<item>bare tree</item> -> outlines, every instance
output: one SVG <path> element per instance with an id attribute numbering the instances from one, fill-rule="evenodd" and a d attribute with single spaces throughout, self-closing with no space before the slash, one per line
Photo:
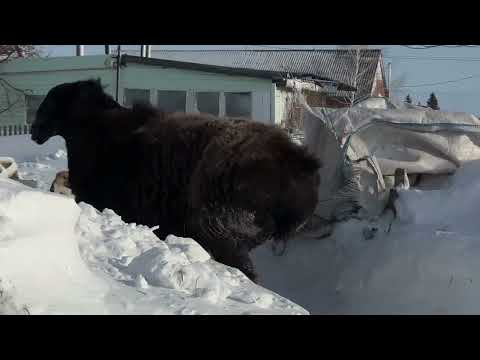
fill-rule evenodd
<path id="1" fill-rule="evenodd" d="M 355 46 L 349 45 L 345 45 L 343 46 L 339 46 L 339 49 L 345 50 L 343 54 L 340 55 L 343 63 L 345 67 L 344 71 L 347 75 L 347 81 L 357 90 L 353 91 L 347 91 L 347 94 L 342 98 L 351 108 L 359 98 L 359 93 L 362 79 L 368 70 L 368 66 L 362 66 L 362 62 L 368 60 L 364 52 L 368 46 L 364 45 Z"/>
<path id="2" fill-rule="evenodd" d="M 302 90 L 297 84 L 298 79 L 292 74 L 295 70 L 294 66 L 291 61 L 284 63 L 279 67 L 283 70 L 283 75 L 286 79 L 291 81 L 293 85 L 290 89 L 286 88 L 286 101 L 284 109 L 285 111 L 285 117 L 281 122 L 280 126 L 287 130 L 289 133 L 302 130 L 303 129 L 302 114 L 301 98 L 302 94 Z"/>
<path id="3" fill-rule="evenodd" d="M 283 126 L 290 132 L 297 131 L 303 129 L 302 114 L 302 104 L 301 102 L 302 90 L 294 85 L 293 89 L 287 94 L 286 101 L 286 108 L 285 106 L 286 114 Z"/>
<path id="4" fill-rule="evenodd" d="M 347 93 L 349 94 L 343 98 L 351 107 L 359 99 L 359 92 L 361 85 L 361 81 L 367 72 L 371 71 L 368 60 L 368 54 L 361 53 L 368 47 L 363 45 L 355 46 L 348 45 L 339 47 L 340 48 L 346 50 L 346 56 L 350 57 L 350 61 L 346 62 L 352 70 L 346 69 L 345 72 L 350 74 L 349 77 L 350 83 L 358 90 Z M 390 86 L 389 91 L 392 91 L 389 95 L 390 98 L 396 97 L 403 93 L 402 88 L 407 78 L 406 73 L 402 73 L 395 79 L 388 79 Z M 389 57 L 389 47 L 381 47 L 383 58 Z"/>
<path id="5" fill-rule="evenodd" d="M 349 103 L 352 107 L 356 99 L 356 96 L 359 90 L 359 87 L 360 79 L 363 74 L 360 73 L 361 50 L 361 49 L 357 48 L 352 50 L 350 53 L 353 58 L 354 66 L 354 71 L 352 75 L 353 79 L 353 84 L 352 84 L 357 90 L 353 92 L 350 93 L 351 95 L 349 99 Z"/>
<path id="6" fill-rule="evenodd" d="M 40 55 L 40 51 L 36 46 L 32 45 L 0 45 L 0 62 L 8 61 L 11 58 L 25 58 Z"/>
<path id="7" fill-rule="evenodd" d="M 8 80 L 3 77 L 0 77 L 0 104 L 2 104 L 0 108 L 0 114 L 11 110 L 14 106 L 22 101 L 24 96 L 29 90 L 20 89 L 11 84 Z M 26 58 L 38 56 L 41 54 L 41 50 L 33 45 L 0 45 L 0 64 L 15 58 Z"/>
<path id="8" fill-rule="evenodd" d="M 360 80 L 368 70 L 368 68 L 363 69 L 361 64 L 363 55 L 362 50 L 367 46 L 354 46 L 349 45 L 345 46 L 339 46 L 338 48 L 346 51 L 337 55 L 340 62 L 345 68 L 344 71 L 347 76 L 349 84 L 356 88 L 360 85 Z M 285 116 L 282 121 L 281 126 L 290 132 L 303 129 L 302 116 L 302 96 L 305 94 L 303 88 L 294 86 L 288 90 L 286 95 Z M 288 79 L 292 80 L 295 85 L 296 78 L 292 74 L 294 71 L 294 64 L 289 62 L 284 62 L 281 66 L 284 76 Z M 357 91 L 348 91 L 342 100 L 352 106 L 356 102 Z"/>

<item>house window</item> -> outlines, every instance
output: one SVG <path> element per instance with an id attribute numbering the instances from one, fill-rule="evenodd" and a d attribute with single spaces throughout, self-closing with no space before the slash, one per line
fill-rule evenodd
<path id="1" fill-rule="evenodd" d="M 124 103 L 126 107 L 131 107 L 136 103 L 150 103 L 150 90 L 146 89 L 125 89 L 124 92 Z"/>
<path id="2" fill-rule="evenodd" d="M 220 103 L 219 105 L 220 95 L 218 92 L 198 92 L 196 94 L 197 110 L 201 113 L 206 113 L 218 116 L 219 114 Z"/>
<path id="3" fill-rule="evenodd" d="M 225 93 L 225 108 L 226 116 L 231 117 L 242 117 L 251 118 L 251 110 L 252 106 L 251 105 L 252 101 L 250 92 L 240 93 L 235 93 Z"/>
<path id="4" fill-rule="evenodd" d="M 186 112 L 186 91 L 173 91 L 159 90 L 157 95 L 158 101 L 158 107 L 166 112 Z"/>
<path id="5" fill-rule="evenodd" d="M 35 119 L 37 111 L 40 105 L 43 101 L 45 97 L 46 96 L 40 95 L 26 95 L 26 121 L 29 125 L 33 123 Z"/>

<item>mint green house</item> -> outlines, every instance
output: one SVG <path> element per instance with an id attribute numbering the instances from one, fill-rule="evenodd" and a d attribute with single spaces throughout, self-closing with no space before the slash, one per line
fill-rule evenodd
<path id="1" fill-rule="evenodd" d="M 130 106 L 136 101 L 147 101 L 168 111 L 202 112 L 222 116 L 238 116 L 269 124 L 284 125 L 294 90 L 301 89 L 310 105 L 315 106 L 337 107 L 346 106 L 342 98 L 352 92 L 357 92 L 360 98 L 371 96 L 383 96 L 384 89 L 383 60 L 380 50 L 362 50 L 360 64 L 362 78 L 354 84 L 360 84 L 357 90 L 351 83 L 352 63 L 344 50 L 315 50 L 311 51 L 211 51 L 186 52 L 165 51 L 148 58 L 123 54 L 117 64 L 117 55 L 104 55 L 48 58 L 15 59 L 0 64 L 0 136 L 5 126 L 15 126 L 28 127 L 34 119 L 37 108 L 49 90 L 58 84 L 92 78 L 100 78 L 106 89 L 123 106 Z"/>
<path id="2" fill-rule="evenodd" d="M 6 125 L 30 125 L 34 119 L 37 108 L 50 89 L 58 84 L 92 78 L 99 78 L 107 91 L 123 105 L 130 106 L 136 101 L 148 101 L 169 111 L 204 112 L 216 115 L 239 116 L 250 118 L 266 123 L 275 123 L 276 74 L 266 72 L 246 71 L 210 66 L 193 65 L 179 62 L 170 62 L 124 55 L 117 69 L 116 56 L 110 55 L 89 56 L 21 59 L 16 59 L 0 65 L 0 127 Z"/>

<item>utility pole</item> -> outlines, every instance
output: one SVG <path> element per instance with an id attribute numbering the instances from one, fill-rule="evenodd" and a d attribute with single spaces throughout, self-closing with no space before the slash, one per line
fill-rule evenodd
<path id="1" fill-rule="evenodd" d="M 120 70 L 121 52 L 121 45 L 118 45 L 117 48 L 116 67 L 116 101 L 118 104 L 119 88 L 119 74 Z"/>
<path id="2" fill-rule="evenodd" d="M 84 45 L 76 45 L 76 56 L 84 56 Z"/>
<path id="3" fill-rule="evenodd" d="M 143 57 L 150 58 L 151 56 L 151 45 L 141 45 L 140 56 Z"/>
<path id="4" fill-rule="evenodd" d="M 390 61 L 388 64 L 388 90 L 389 98 L 390 98 L 392 94 L 391 93 L 391 82 L 392 68 L 392 64 Z"/>

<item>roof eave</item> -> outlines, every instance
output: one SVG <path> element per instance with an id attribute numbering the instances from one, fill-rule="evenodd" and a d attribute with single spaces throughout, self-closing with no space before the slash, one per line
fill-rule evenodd
<path id="1" fill-rule="evenodd" d="M 125 66 L 129 63 L 141 64 L 155 66 L 172 67 L 182 69 L 202 71 L 208 72 L 221 73 L 229 75 L 250 76 L 248 77 L 266 78 L 274 80 L 282 80 L 285 76 L 282 74 L 275 72 L 256 70 L 237 68 L 233 68 L 221 66 L 202 64 L 187 62 L 154 58 L 148 58 L 129 55 L 122 55 L 122 59 L 121 64 Z"/>
<path id="2" fill-rule="evenodd" d="M 202 71 L 227 74 L 228 75 L 235 75 L 270 79 L 276 83 L 283 83 L 285 79 L 293 77 L 301 79 L 308 77 L 312 77 L 312 80 L 319 83 L 326 82 L 334 82 L 345 89 L 355 90 L 355 88 L 350 87 L 346 84 L 340 83 L 332 79 L 323 78 L 319 78 L 309 74 L 289 74 L 280 72 L 229 67 L 196 63 L 180 61 L 155 58 L 149 58 L 130 55 L 121 55 L 121 65 L 125 66 L 129 63 L 141 64 L 155 66 L 171 67 L 183 69 Z"/>

